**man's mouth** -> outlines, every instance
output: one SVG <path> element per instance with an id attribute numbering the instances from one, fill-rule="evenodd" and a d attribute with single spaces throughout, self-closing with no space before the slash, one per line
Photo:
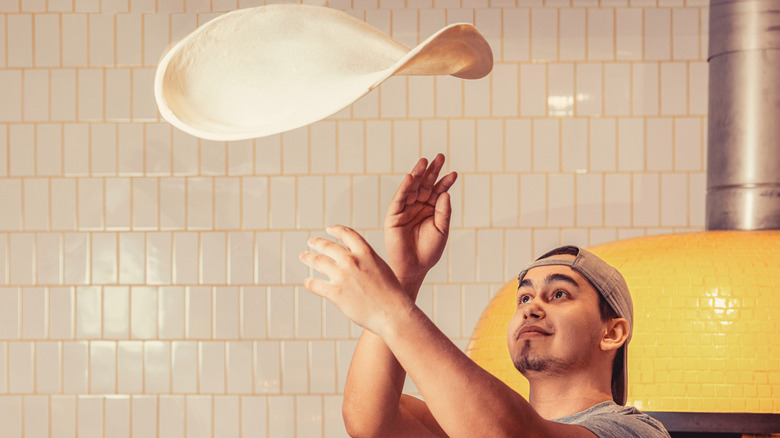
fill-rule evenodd
<path id="1" fill-rule="evenodd" d="M 518 330 L 517 334 L 517 338 L 525 338 L 542 337 L 552 335 L 552 332 L 536 325 L 525 325 Z"/>

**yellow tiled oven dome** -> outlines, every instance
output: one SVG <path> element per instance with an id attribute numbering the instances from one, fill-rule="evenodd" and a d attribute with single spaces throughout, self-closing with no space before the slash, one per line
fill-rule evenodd
<path id="1" fill-rule="evenodd" d="M 629 378 L 628 404 L 647 411 L 780 413 L 780 259 L 776 251 L 780 246 L 780 231 L 709 231 L 652 236 L 613 242 L 596 246 L 589 249 L 622 272 L 633 296 L 635 315 L 634 333 L 629 350 L 628 372 Z M 525 396 L 529 393 L 527 382 L 515 369 L 509 357 L 506 340 L 506 327 L 515 311 L 516 278 L 500 289 L 482 314 L 467 348 L 467 354 L 480 365 Z"/>

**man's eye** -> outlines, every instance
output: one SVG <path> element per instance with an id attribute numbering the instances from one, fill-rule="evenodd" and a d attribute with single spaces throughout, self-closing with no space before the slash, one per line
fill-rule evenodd
<path id="1" fill-rule="evenodd" d="M 567 294 L 566 292 L 559 290 L 553 294 L 553 298 L 555 298 L 556 299 L 565 297 Z"/>
<path id="2" fill-rule="evenodd" d="M 532 298 L 528 295 L 523 295 L 518 299 L 518 303 L 521 304 L 525 304 L 530 302 Z"/>

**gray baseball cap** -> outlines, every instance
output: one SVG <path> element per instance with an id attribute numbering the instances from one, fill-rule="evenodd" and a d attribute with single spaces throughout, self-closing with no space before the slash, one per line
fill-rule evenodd
<path id="1" fill-rule="evenodd" d="M 633 305 L 631 296 L 625 280 L 618 270 L 587 250 L 574 246 L 562 246 L 546 253 L 522 270 L 517 278 L 521 282 L 529 270 L 540 266 L 561 265 L 567 266 L 584 276 L 605 299 L 618 316 L 626 319 L 629 325 L 629 334 L 627 340 L 619 349 L 614 363 L 616 367 L 622 365 L 622 369 L 613 369 L 613 375 L 611 384 L 613 399 L 617 404 L 625 405 L 627 398 L 627 348 L 633 333 Z M 554 257 L 565 254 L 573 255 L 575 258 Z"/>

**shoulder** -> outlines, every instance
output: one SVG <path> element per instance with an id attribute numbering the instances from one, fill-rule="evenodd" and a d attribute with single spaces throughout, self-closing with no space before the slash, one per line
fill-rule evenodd
<path id="1" fill-rule="evenodd" d="M 605 402 L 571 416 L 555 420 L 562 423 L 578 425 L 588 429 L 600 438 L 624 437 L 649 438 L 668 438 L 669 434 L 659 421 L 633 407 L 621 406 L 611 402 Z"/>

